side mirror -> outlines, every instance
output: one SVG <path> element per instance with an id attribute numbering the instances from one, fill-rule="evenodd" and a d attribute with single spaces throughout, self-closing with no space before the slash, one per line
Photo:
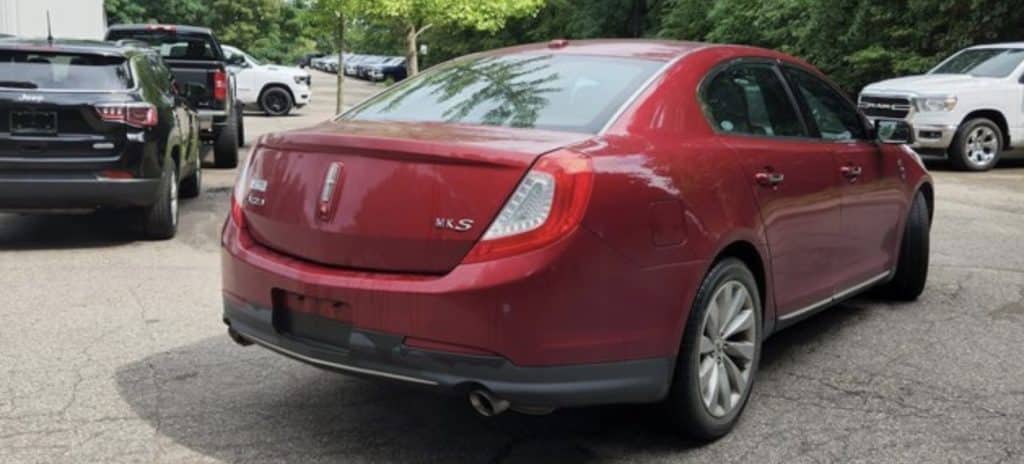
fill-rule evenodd
<path id="1" fill-rule="evenodd" d="M 881 143 L 890 144 L 909 144 L 913 143 L 913 131 L 911 127 L 907 122 L 900 120 L 878 120 L 875 124 L 877 138 Z"/>
<path id="2" fill-rule="evenodd" d="M 226 61 L 227 65 L 232 66 L 242 67 L 246 67 L 247 64 L 244 57 L 240 55 L 230 55 Z"/>

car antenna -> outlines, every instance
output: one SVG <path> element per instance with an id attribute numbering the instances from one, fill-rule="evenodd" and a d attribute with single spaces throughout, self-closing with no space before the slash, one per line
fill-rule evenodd
<path id="1" fill-rule="evenodd" d="M 53 46 L 53 41 L 54 39 L 52 33 L 52 28 L 50 16 L 50 10 L 47 10 L 47 31 L 48 35 L 47 38 L 49 45 Z"/>

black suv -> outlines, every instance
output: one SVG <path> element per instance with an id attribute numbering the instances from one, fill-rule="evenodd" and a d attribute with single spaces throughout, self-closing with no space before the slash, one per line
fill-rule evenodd
<path id="1" fill-rule="evenodd" d="M 56 41 L 8 39 L 0 42 L 0 211 L 31 212 L 73 211 L 109 208 L 134 208 L 148 238 L 165 239 L 175 236 L 178 222 L 178 197 L 197 197 L 202 189 L 198 118 L 185 99 L 178 94 L 169 71 L 158 54 L 151 49 L 92 41 Z"/>

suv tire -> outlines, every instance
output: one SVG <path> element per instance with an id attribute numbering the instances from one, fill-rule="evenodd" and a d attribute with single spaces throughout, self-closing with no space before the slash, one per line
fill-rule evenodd
<path id="1" fill-rule="evenodd" d="M 179 216 L 178 199 L 178 177 L 176 164 L 172 161 L 167 161 L 162 174 L 159 193 L 156 202 L 142 213 L 144 235 L 148 240 L 165 240 L 173 238 L 176 234 Z"/>

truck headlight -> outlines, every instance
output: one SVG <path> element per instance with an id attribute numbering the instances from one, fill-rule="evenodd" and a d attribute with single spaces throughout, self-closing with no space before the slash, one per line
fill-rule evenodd
<path id="1" fill-rule="evenodd" d="M 952 111 L 955 107 L 957 103 L 957 97 L 953 96 L 933 96 L 931 97 L 917 97 L 914 101 L 918 111 L 923 112 L 931 112 Z"/>
<path id="2" fill-rule="evenodd" d="M 310 76 L 299 75 L 295 75 L 294 78 L 295 83 L 299 85 L 306 84 L 308 85 L 310 81 Z"/>

